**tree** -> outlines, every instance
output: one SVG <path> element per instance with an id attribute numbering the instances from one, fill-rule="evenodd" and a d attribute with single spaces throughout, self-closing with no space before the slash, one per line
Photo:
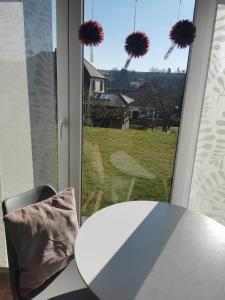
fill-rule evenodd
<path id="1" fill-rule="evenodd" d="M 143 99 L 151 99 L 151 105 L 156 108 L 155 109 L 155 113 L 158 113 L 160 118 L 162 119 L 162 131 L 167 132 L 171 125 L 171 115 L 173 114 L 174 108 L 174 104 L 176 97 L 173 90 L 168 88 L 162 87 L 159 83 L 155 81 L 154 83 L 154 81 L 150 83 L 149 82 L 144 84 L 140 89 L 139 91 L 141 91 Z M 154 118 L 154 122 L 155 122 L 156 121 Z M 154 127 L 154 123 L 153 124 L 152 126 Z"/>

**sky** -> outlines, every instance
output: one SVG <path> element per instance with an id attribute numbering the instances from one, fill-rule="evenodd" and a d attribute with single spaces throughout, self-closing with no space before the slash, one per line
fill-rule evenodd
<path id="1" fill-rule="evenodd" d="M 148 53 L 144 56 L 140 58 L 134 59 L 130 62 L 129 70 L 144 71 L 148 71 L 152 68 L 166 69 L 171 68 L 174 72 L 178 68 L 181 70 L 186 70 L 188 55 L 188 49 L 175 49 L 167 60 L 162 59 L 172 42 L 169 39 L 169 32 L 171 28 L 177 21 L 178 10 L 179 4 L 179 0 L 137 0 L 136 30 L 145 32 L 148 36 L 150 40 L 150 48 Z M 121 69 L 124 65 L 128 56 L 124 49 L 124 44 L 126 37 L 133 31 L 134 15 L 134 10 L 135 0 L 94 0 L 94 19 L 100 22 L 104 30 L 105 36 L 103 43 L 94 48 L 94 66 L 99 69 L 111 69 L 116 68 Z M 195 0 L 182 0 L 180 11 L 180 19 L 186 19 L 193 20 L 194 4 Z M 92 0 L 84 0 L 84 19 L 87 20 L 91 19 L 91 14 Z M 85 47 L 84 51 L 84 55 L 89 61 L 90 53 L 90 49 Z"/>

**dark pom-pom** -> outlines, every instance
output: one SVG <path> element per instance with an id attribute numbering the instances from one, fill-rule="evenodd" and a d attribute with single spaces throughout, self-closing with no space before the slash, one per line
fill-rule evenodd
<path id="1" fill-rule="evenodd" d="M 182 21 L 178 21 L 172 28 L 170 32 L 170 39 L 171 39 L 173 43 L 175 43 L 178 47 L 183 48 L 190 46 L 194 40 L 196 35 L 196 28 L 192 22 L 188 20 L 180 20 Z"/>
<path id="2" fill-rule="evenodd" d="M 148 38 L 146 34 L 142 32 L 134 32 L 127 36 L 125 43 L 125 49 L 128 54 L 136 58 L 144 55 L 148 52 L 150 43 Z"/>
<path id="3" fill-rule="evenodd" d="M 102 27 L 99 22 L 90 20 L 90 21 L 85 22 L 80 26 L 79 33 L 79 39 L 81 42 L 83 44 L 87 46 L 96 46 L 102 42 L 104 38 L 104 32 Z"/>

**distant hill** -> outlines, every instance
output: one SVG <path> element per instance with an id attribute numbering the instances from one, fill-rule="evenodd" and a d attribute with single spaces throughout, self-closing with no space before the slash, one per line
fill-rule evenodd
<path id="1" fill-rule="evenodd" d="M 108 70 L 99 70 L 107 79 L 107 90 L 111 92 L 117 93 L 122 93 L 134 99 L 136 101 L 131 105 L 140 106 L 153 106 L 157 105 L 158 107 L 162 106 L 167 107 L 177 106 L 181 109 L 182 105 L 184 88 L 185 84 L 186 73 L 182 72 L 178 72 L 174 73 L 170 72 L 142 72 L 130 71 Z"/>

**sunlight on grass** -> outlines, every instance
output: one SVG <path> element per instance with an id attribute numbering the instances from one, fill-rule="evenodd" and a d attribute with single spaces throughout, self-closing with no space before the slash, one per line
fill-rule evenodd
<path id="1" fill-rule="evenodd" d="M 99 128 L 84 127 L 83 140 L 84 138 L 83 159 L 83 176 L 82 180 L 83 184 L 82 209 L 84 215 L 88 216 L 97 210 L 111 204 L 124 201 L 145 199 L 159 201 L 169 201 L 176 144 L 177 140 L 177 129 L 173 128 L 170 133 L 166 133 L 158 131 L 146 131 Z"/>

